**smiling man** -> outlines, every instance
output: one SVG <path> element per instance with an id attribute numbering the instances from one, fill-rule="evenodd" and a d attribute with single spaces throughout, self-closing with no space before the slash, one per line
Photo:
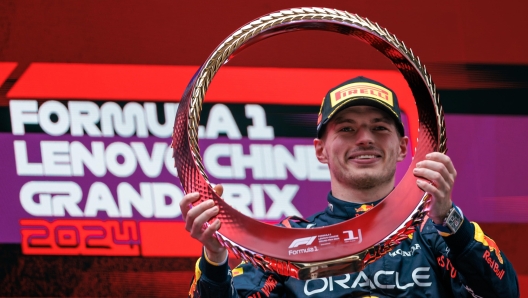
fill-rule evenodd
<path id="1" fill-rule="evenodd" d="M 331 173 L 332 189 L 332 194 L 345 201 L 366 202 L 372 201 L 372 197 L 382 197 L 389 193 L 394 186 L 396 163 L 403 160 L 407 153 L 408 137 L 402 137 L 394 124 L 395 122 L 388 114 L 377 108 L 369 106 L 352 106 L 343 108 L 325 128 L 325 134 L 321 133 L 321 137 L 314 140 L 317 156 L 320 162 L 328 164 Z M 373 188 L 374 193 L 365 191 Z"/>
<path id="2" fill-rule="evenodd" d="M 198 260 L 194 279 L 189 294 L 196 297 L 439 297 L 519 297 L 519 291 L 516 273 L 510 263 L 492 239 L 486 236 L 477 224 L 469 222 L 460 209 L 453 204 L 451 195 L 456 176 L 456 171 L 449 156 L 435 152 L 427 155 L 426 160 L 419 162 L 413 172 L 417 179 L 417 186 L 432 195 L 429 218 L 391 252 L 366 267 L 363 271 L 339 276 L 303 281 L 260 270 L 249 264 L 242 263 L 231 271 L 227 264 L 228 253 L 212 235 L 221 228 L 218 220 L 203 230 L 203 224 L 219 212 L 212 200 L 203 202 L 189 210 L 188 206 L 200 198 L 198 193 L 187 194 L 180 203 L 186 226 L 192 237 L 202 242 L 204 246 L 202 258 Z M 407 156 L 408 137 L 405 136 L 396 94 L 380 83 L 361 76 L 340 84 L 329 91 L 323 100 L 317 124 L 317 138 L 313 141 L 318 161 L 328 165 L 331 177 L 331 189 L 327 197 L 328 207 L 323 211 L 303 220 L 287 218 L 281 224 L 293 228 L 310 228 L 336 224 L 364 213 L 383 200 L 394 189 L 396 164 Z M 222 187 L 218 186 L 214 189 L 221 195 Z"/>

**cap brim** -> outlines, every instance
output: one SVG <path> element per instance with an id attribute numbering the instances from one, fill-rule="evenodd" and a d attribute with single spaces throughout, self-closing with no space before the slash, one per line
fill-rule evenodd
<path id="1" fill-rule="evenodd" d="M 353 106 L 359 106 L 361 105 L 366 106 L 370 106 L 375 107 L 385 112 L 392 117 L 399 132 L 403 137 L 404 133 L 404 129 L 401 120 L 395 112 L 389 107 L 387 105 L 369 97 L 361 97 L 357 98 L 352 98 L 344 101 L 340 106 L 336 107 L 332 113 L 322 122 L 319 129 L 318 128 L 318 133 L 317 137 L 320 138 L 325 127 L 332 117 L 344 109 Z"/>

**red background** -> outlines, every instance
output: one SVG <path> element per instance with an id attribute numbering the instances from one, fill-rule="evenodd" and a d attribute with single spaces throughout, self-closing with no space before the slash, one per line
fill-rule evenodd
<path id="1" fill-rule="evenodd" d="M 37 62 L 52 63 L 143 65 L 156 66 L 167 73 L 164 79 L 146 80 L 148 93 L 160 95 L 142 99 L 137 92 L 130 92 L 126 84 L 106 86 L 104 77 L 94 80 L 87 77 L 91 90 L 110 89 L 113 94 L 125 94 L 132 100 L 179 100 L 179 89 L 171 86 L 171 79 L 178 85 L 187 83 L 171 76 L 168 66 L 190 66 L 194 69 L 201 64 L 219 43 L 237 28 L 255 18 L 279 9 L 303 6 L 322 6 L 344 10 L 369 18 L 394 33 L 418 54 L 427 67 L 440 91 L 505 89 L 505 90 L 527 89 L 526 77 L 497 80 L 487 69 L 528 65 L 528 43 L 524 37 L 528 22 L 525 15 L 528 5 L 521 1 L 385 1 L 232 1 L 212 2 L 159 1 L 0 1 L 0 62 L 14 62 L 0 66 L 0 105 L 7 106 L 10 98 L 40 98 L 32 93 L 22 93 L 16 84 Z M 22 256 L 16 245 L 0 246 L 0 258 L 6 265 L 0 275 L 0 295 L 30 295 L 117 296 L 126 295 L 185 296 L 194 266 L 194 258 L 107 258 Z M 238 55 L 229 65 L 243 67 L 316 68 L 340 70 L 355 69 L 393 70 L 391 63 L 374 50 L 354 40 L 323 32 L 299 32 L 278 36 L 261 42 Z M 528 225 L 508 223 L 481 223 L 482 227 L 499 245 L 513 263 L 521 282 L 522 292 L 528 292 L 528 262 L 523 254 L 528 242 L 521 237 Z M 211 93 L 219 86 L 235 92 L 238 82 L 232 84 L 213 81 Z M 297 84 L 296 77 L 276 87 L 286 89 Z M 115 99 L 109 95 L 87 95 L 92 99 Z M 41 81 L 40 95 L 51 85 Z M 526 97 L 512 98 L 511 103 L 526 101 Z M 51 81 L 64 84 L 63 77 Z M 474 65 L 486 66 L 477 71 Z M 527 112 L 523 110 L 516 113 L 526 116 Z"/>

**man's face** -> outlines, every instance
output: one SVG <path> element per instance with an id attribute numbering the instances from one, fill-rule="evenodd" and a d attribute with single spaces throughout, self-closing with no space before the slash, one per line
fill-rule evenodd
<path id="1" fill-rule="evenodd" d="M 394 177 L 397 163 L 406 157 L 408 138 L 399 136 L 394 121 L 388 114 L 381 110 L 370 106 L 351 106 L 334 115 L 326 126 L 324 134 L 321 139 L 314 139 L 316 154 L 320 162 L 328 164 L 331 175 L 332 183 L 337 183 L 349 186 L 355 189 L 368 189 L 389 183 L 394 184 Z"/>

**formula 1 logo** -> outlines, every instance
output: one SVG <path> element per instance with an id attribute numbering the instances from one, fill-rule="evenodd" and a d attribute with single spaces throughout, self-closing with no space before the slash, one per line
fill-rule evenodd
<path id="1" fill-rule="evenodd" d="M 354 235 L 354 231 L 352 230 L 343 231 L 343 234 L 347 234 L 348 237 L 344 239 L 344 242 L 347 243 L 357 242 L 357 244 L 361 243 L 362 241 L 362 236 L 361 229 L 356 230 L 356 234 L 357 236 Z"/>
<path id="2" fill-rule="evenodd" d="M 313 236 L 309 237 L 295 239 L 290 245 L 289 248 L 295 248 L 301 245 L 311 245 L 316 238 L 316 236 Z"/>

